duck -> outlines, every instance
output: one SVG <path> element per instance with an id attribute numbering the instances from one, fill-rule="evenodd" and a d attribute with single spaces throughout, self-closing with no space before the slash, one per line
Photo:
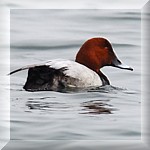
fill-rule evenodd
<path id="1" fill-rule="evenodd" d="M 100 69 L 106 66 L 110 66 L 133 71 L 133 68 L 129 67 L 129 66 L 124 64 L 119 60 L 114 51 L 111 44 L 106 38 L 100 37 L 95 37 L 90 39 L 89 39 L 83 44 L 79 50 L 76 55 L 75 61 L 71 60 L 63 59 L 53 59 L 42 63 L 29 65 L 20 68 L 10 72 L 9 75 L 11 75 L 17 72 L 22 71 L 28 69 L 28 74 L 27 79 L 23 87 L 26 91 L 32 91 L 30 92 L 41 91 L 60 91 L 67 88 L 83 88 L 98 87 L 108 85 L 110 85 L 110 82 L 106 75 Z"/>

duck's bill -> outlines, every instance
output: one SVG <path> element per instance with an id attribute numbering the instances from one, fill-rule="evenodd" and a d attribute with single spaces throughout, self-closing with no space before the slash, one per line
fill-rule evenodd
<path id="1" fill-rule="evenodd" d="M 119 60 L 116 60 L 112 65 L 113 67 L 117 67 L 117 68 L 129 70 L 133 71 L 133 68 L 132 68 L 127 65 L 123 63 Z"/>

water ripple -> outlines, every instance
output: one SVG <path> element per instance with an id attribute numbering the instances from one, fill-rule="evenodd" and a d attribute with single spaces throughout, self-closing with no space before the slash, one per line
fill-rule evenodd
<path id="1" fill-rule="evenodd" d="M 28 45 L 30 44 L 26 45 L 20 45 L 22 46 L 16 45 L 11 45 L 11 49 L 16 49 L 21 50 L 19 49 L 26 50 L 30 50 L 28 49 L 33 50 L 51 50 L 49 49 L 53 50 L 68 49 L 72 49 L 78 47 L 80 47 L 80 44 L 68 44 L 68 43 L 65 45 L 57 45 L 53 46 L 47 45 L 49 46 L 43 45 L 44 46 L 40 45 L 37 45 L 37 42 L 36 45 Z"/>
<path id="2" fill-rule="evenodd" d="M 107 86 L 94 87 L 90 89 L 86 90 L 89 92 L 95 92 L 108 93 L 116 93 L 120 91 L 124 91 L 127 89 L 123 88 L 117 87 L 110 85 L 105 85 Z"/>

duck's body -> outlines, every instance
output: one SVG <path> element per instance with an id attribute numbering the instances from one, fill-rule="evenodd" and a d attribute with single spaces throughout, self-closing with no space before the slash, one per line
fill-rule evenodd
<path id="1" fill-rule="evenodd" d="M 29 71 L 28 72 L 28 76 L 27 81 L 24 87 L 24 89 L 30 91 L 49 90 L 59 91 L 62 89 L 70 87 L 85 87 L 96 86 L 100 86 L 103 84 L 101 79 L 100 79 L 99 75 L 92 70 L 83 65 L 78 63 L 74 61 L 60 59 L 56 59 L 46 62 L 46 63 L 41 65 L 28 67 Z"/>
<path id="2" fill-rule="evenodd" d="M 24 89 L 28 91 L 36 91 L 47 90 L 60 91 L 65 88 L 70 87 L 80 87 L 80 88 L 100 86 L 105 85 L 109 85 L 110 83 L 106 76 L 99 70 L 104 66 L 112 66 L 124 69 L 132 70 L 133 69 L 127 66 L 123 66 L 114 53 L 112 49 L 111 45 L 106 39 L 102 38 L 93 38 L 84 43 L 77 54 L 76 59 L 75 61 L 60 59 L 51 60 L 45 63 L 26 66 L 16 70 L 10 73 L 11 74 L 22 70 L 29 69 L 28 74 L 27 80 L 24 86 Z"/>

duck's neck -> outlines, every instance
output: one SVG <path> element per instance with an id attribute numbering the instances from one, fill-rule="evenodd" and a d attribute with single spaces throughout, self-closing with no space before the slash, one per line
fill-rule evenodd
<path id="1" fill-rule="evenodd" d="M 110 85 L 110 83 L 107 77 L 99 70 L 98 72 L 97 72 L 102 81 L 102 85 Z"/>

